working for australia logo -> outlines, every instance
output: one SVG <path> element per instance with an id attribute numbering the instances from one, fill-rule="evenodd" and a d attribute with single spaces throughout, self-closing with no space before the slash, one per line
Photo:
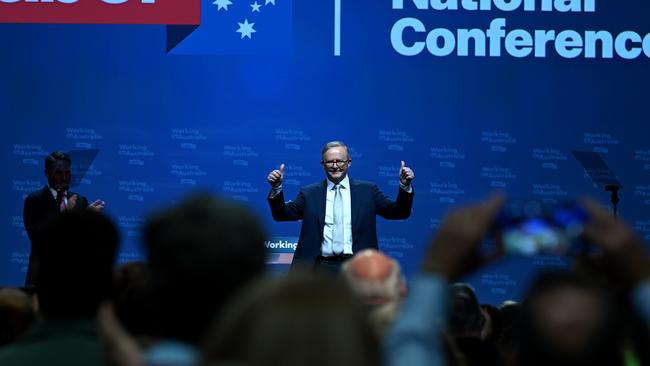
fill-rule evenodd
<path id="1" fill-rule="evenodd" d="M 169 54 L 192 54 L 197 55 L 206 54 L 243 55 L 291 55 L 292 25 L 292 0 L 201 0 L 201 23 L 197 26 L 172 26 L 168 28 L 167 46 Z"/>

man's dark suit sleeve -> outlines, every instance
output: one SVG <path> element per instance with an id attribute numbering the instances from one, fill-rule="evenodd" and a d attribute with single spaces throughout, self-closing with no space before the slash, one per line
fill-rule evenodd
<path id="1" fill-rule="evenodd" d="M 24 202 L 23 217 L 24 225 L 30 241 L 33 242 L 40 236 L 47 223 L 55 217 L 57 213 L 56 209 L 48 206 L 50 202 L 45 195 L 50 193 L 41 191 L 39 194 L 32 194 L 28 195 Z M 84 209 L 88 207 L 88 201 L 86 197 L 78 194 L 75 209 Z"/>
<path id="2" fill-rule="evenodd" d="M 382 193 L 375 184 L 373 187 L 373 194 L 375 203 L 377 210 L 377 214 L 386 219 L 395 220 L 407 219 L 411 214 L 414 192 L 409 193 L 399 187 L 396 201 L 392 201 Z"/>
<path id="3" fill-rule="evenodd" d="M 24 200 L 23 219 L 25 228 L 31 242 L 34 242 L 40 235 L 47 221 L 47 212 L 42 206 L 42 202 L 35 195 L 31 194 Z"/>
<path id="4" fill-rule="evenodd" d="M 28 286 L 37 284 L 38 272 L 40 265 L 40 249 L 44 240 L 44 230 L 47 225 L 58 213 L 54 200 L 47 190 L 43 189 L 29 195 L 25 200 L 23 214 L 24 225 L 29 238 L 31 242 L 31 247 L 28 267 L 25 285 Z"/>
<path id="5" fill-rule="evenodd" d="M 294 201 L 285 202 L 283 193 L 282 191 L 274 197 L 269 197 L 268 200 L 271 209 L 272 217 L 277 221 L 297 221 L 303 219 L 304 208 L 305 206 L 305 198 L 303 192 L 300 192 Z"/>

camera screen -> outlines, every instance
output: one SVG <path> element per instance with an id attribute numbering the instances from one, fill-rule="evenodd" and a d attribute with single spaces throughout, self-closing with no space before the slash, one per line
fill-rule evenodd
<path id="1" fill-rule="evenodd" d="M 501 232 L 501 240 L 503 248 L 507 253 L 528 256 L 540 254 L 562 255 L 566 254 L 582 232 L 582 228 L 586 218 L 586 214 L 583 209 L 574 204 L 553 205 L 532 201 L 522 203 L 510 203 L 506 205 L 498 220 Z"/>

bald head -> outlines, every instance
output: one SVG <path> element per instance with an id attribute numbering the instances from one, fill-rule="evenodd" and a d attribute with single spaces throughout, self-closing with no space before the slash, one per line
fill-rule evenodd
<path id="1" fill-rule="evenodd" d="M 399 301 L 405 290 L 400 267 L 397 261 L 374 249 L 366 249 L 359 252 L 352 258 L 343 264 L 342 269 L 342 276 L 354 291 L 361 299 L 365 303 L 375 304 Z"/>
<path id="2" fill-rule="evenodd" d="M 395 266 L 391 259 L 379 251 L 372 249 L 366 249 L 356 254 L 351 260 L 347 262 L 347 265 L 351 274 L 361 280 L 372 281 L 383 281 L 388 278 Z"/>
<path id="3" fill-rule="evenodd" d="M 342 276 L 357 296 L 361 304 L 367 307 L 369 320 L 375 328 L 379 335 L 383 335 L 395 318 L 400 306 L 402 298 L 406 292 L 400 267 L 397 261 L 374 249 L 364 249 L 342 265 Z"/>

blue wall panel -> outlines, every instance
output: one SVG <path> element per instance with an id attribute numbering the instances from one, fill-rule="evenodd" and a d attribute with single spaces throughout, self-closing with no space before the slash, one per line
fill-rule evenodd
<path id="1" fill-rule="evenodd" d="M 165 26 L 117 25 L 0 25 L 0 119 L 5 130 L 0 136 L 5 165 L 2 181 L 4 196 L 0 211 L 0 285 L 22 285 L 30 246 L 22 225 L 22 201 L 27 194 L 45 184 L 42 159 L 50 150 L 98 150 L 98 155 L 76 189 L 90 199 L 101 198 L 108 202 L 106 212 L 119 224 L 124 240 L 120 260 L 140 259 L 139 227 L 150 210 L 174 202 L 194 189 L 206 189 L 249 205 L 264 219 L 272 243 L 296 241 L 299 223 L 273 223 L 266 204 L 268 171 L 286 163 L 286 196 L 293 197 L 301 186 L 324 178 L 319 164 L 321 144 L 334 138 L 346 141 L 352 149 L 351 177 L 376 181 L 386 194 L 396 195 L 400 160 L 405 160 L 416 173 L 413 217 L 403 222 L 378 221 L 381 247 L 400 261 L 408 275 L 415 271 L 431 233 L 449 207 L 480 198 L 498 188 L 512 195 L 559 201 L 589 193 L 606 202 L 607 196 L 589 182 L 571 150 L 599 151 L 623 182 L 621 214 L 646 237 L 650 237 L 650 135 L 648 102 L 650 36 L 645 51 L 630 61 L 615 54 L 613 58 L 562 57 L 549 44 L 546 57 L 517 58 L 507 54 L 501 38 L 501 57 L 434 56 L 426 50 L 415 56 L 401 56 L 391 43 L 390 30 L 399 19 L 413 17 L 430 29 L 488 28 L 493 18 L 506 18 L 506 29 L 574 31 L 606 30 L 614 35 L 631 30 L 643 36 L 650 31 L 646 18 L 650 5 L 640 0 L 625 3 L 596 2 L 596 12 L 567 12 L 485 11 L 416 9 L 412 0 L 404 1 L 404 10 L 394 9 L 390 1 L 341 1 L 341 56 L 334 56 L 334 1 L 276 0 L 277 9 L 267 3 L 255 17 L 257 31 L 250 40 L 224 35 L 204 24 L 222 15 L 211 1 L 203 1 L 203 25 L 167 54 Z M 469 278 L 484 302 L 495 302 L 519 297 L 533 273 L 540 268 L 566 266 L 570 260 L 548 257 L 508 258 Z M 405 32 L 404 42 L 423 41 L 427 33 Z M 246 1 L 232 0 L 239 10 L 249 5 Z"/>

